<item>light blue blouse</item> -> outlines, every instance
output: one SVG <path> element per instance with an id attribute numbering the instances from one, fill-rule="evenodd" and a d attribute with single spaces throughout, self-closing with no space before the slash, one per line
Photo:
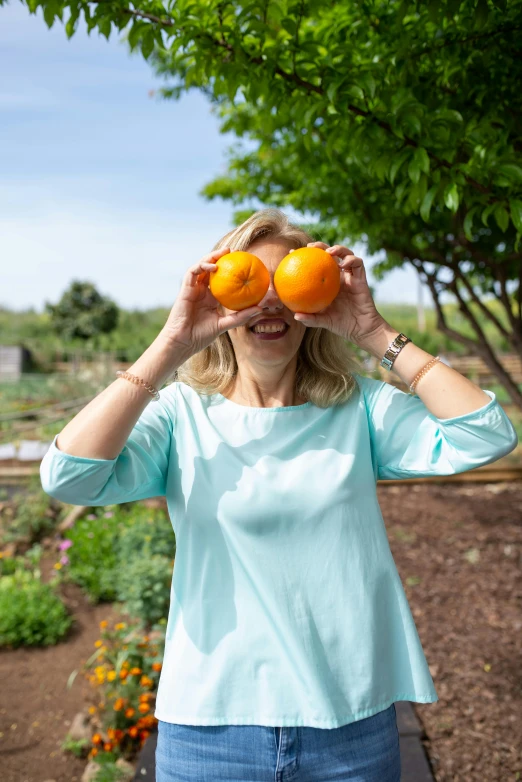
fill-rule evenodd
<path id="1" fill-rule="evenodd" d="M 333 728 L 373 715 L 399 700 L 427 703 L 438 699 L 403 587 L 392 556 L 376 492 L 376 480 L 460 473 L 495 461 L 517 447 L 517 433 L 491 390 L 483 389 L 491 399 L 477 411 L 443 420 L 430 413 L 422 400 L 381 381 L 356 374 L 355 392 L 346 403 L 324 409 L 309 403 L 289 407 L 259 408 L 240 405 L 219 394 L 203 397 L 185 383 L 174 381 L 160 392 L 161 400 L 148 403 L 118 458 L 105 460 L 73 456 L 58 450 L 55 437 L 39 468 L 43 488 L 49 495 L 70 504 L 107 505 L 165 494 L 177 544 L 163 662 L 155 713 L 161 721 L 194 725 L 244 724 Z"/>

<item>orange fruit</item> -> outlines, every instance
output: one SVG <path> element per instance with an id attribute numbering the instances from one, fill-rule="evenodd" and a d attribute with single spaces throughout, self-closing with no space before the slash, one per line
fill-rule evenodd
<path id="1" fill-rule="evenodd" d="M 258 304 L 267 293 L 270 283 L 270 273 L 260 258 L 251 253 L 243 251 L 233 251 L 218 258 L 215 264 L 217 270 L 210 273 L 209 287 L 212 294 L 223 306 L 231 310 L 239 311 Z"/>
<path id="2" fill-rule="evenodd" d="M 332 256 L 323 249 L 312 247 L 302 247 L 295 250 L 283 258 L 279 264 L 274 275 L 274 285 L 281 301 L 293 312 L 316 313 L 330 305 L 340 291 L 341 275 L 338 264 Z"/>

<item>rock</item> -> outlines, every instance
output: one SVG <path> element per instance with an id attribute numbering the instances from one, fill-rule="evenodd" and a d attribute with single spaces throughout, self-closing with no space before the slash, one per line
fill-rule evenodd
<path id="1" fill-rule="evenodd" d="M 92 760 L 90 760 L 85 768 L 81 778 L 81 782 L 94 782 L 97 775 L 100 769 L 100 765 Z"/>
<path id="2" fill-rule="evenodd" d="M 92 733 L 89 719 L 83 711 L 76 714 L 68 731 L 68 735 L 72 740 L 77 741 L 84 739 L 90 741 Z"/>
<path id="3" fill-rule="evenodd" d="M 119 758 L 115 764 L 116 767 L 124 772 L 125 776 L 123 778 L 122 782 L 131 782 L 134 776 L 135 772 L 135 767 L 123 758 Z"/>

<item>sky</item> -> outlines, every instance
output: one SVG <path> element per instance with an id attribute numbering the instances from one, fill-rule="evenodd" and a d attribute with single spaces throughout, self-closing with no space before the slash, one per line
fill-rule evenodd
<path id="1" fill-rule="evenodd" d="M 185 271 L 207 253 L 221 236 L 233 227 L 233 205 L 220 200 L 209 202 L 197 193 L 216 176 L 226 172 L 226 150 L 236 138 L 220 134 L 207 98 L 193 90 L 178 101 L 153 99 L 149 92 L 163 84 L 139 54 L 130 54 L 125 44 L 112 35 L 109 41 L 94 31 L 88 36 L 83 26 L 69 41 L 59 20 L 49 31 L 39 11 L 33 16 L 21 3 L 13 1 L 0 8 L 0 304 L 19 311 L 30 307 L 42 312 L 45 302 L 56 302 L 73 279 L 88 280 L 123 308 L 136 309 L 173 306 Z M 370 271 L 376 260 L 364 255 L 364 248 L 356 245 L 352 249 L 364 258 L 370 284 L 375 286 L 375 301 L 417 304 L 420 286 L 414 269 L 392 271 L 383 282 L 376 282 Z M 424 307 L 432 307 L 430 292 L 422 285 Z M 304 218 L 290 209 L 284 210 L 292 220 Z"/>

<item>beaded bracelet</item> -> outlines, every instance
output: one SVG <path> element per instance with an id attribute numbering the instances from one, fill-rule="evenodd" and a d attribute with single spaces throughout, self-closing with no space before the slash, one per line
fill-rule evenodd
<path id="1" fill-rule="evenodd" d="M 154 401 L 158 401 L 160 398 L 160 394 L 154 386 L 148 384 L 143 380 L 129 372 L 125 371 L 117 370 L 116 375 L 120 377 L 128 380 L 138 385 L 141 385 L 151 393 Z"/>
<path id="2" fill-rule="evenodd" d="M 415 388 L 419 381 L 434 365 L 438 361 L 440 361 L 440 357 L 436 356 L 429 361 L 420 371 L 415 377 L 410 385 L 409 389 L 411 394 L 415 395 Z"/>

